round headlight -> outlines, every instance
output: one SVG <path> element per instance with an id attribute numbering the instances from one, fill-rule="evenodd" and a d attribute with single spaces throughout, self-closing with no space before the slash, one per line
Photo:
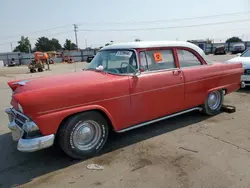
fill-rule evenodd
<path id="1" fill-rule="evenodd" d="M 23 108 L 22 107 L 18 102 L 18 108 L 23 114 Z"/>

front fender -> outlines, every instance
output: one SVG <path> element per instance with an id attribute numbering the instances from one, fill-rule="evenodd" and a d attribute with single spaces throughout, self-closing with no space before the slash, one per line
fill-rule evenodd
<path id="1" fill-rule="evenodd" d="M 57 131 L 62 121 L 66 118 L 74 114 L 86 111 L 95 110 L 99 110 L 106 114 L 106 115 L 109 119 L 112 125 L 115 129 L 115 124 L 114 120 L 109 112 L 103 107 L 99 105 L 89 105 L 87 106 L 83 106 L 74 108 L 66 109 L 41 115 L 35 118 L 33 118 L 34 121 L 38 126 L 42 134 L 43 135 L 56 134 Z"/>

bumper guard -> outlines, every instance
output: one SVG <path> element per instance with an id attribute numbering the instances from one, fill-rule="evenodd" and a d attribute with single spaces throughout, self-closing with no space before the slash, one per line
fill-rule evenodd
<path id="1" fill-rule="evenodd" d="M 14 141 L 18 141 L 17 149 L 20 151 L 25 152 L 32 152 L 44 149 L 49 147 L 53 145 L 54 143 L 55 136 L 54 134 L 32 138 L 23 138 L 25 133 L 25 131 L 18 125 L 17 124 L 15 120 L 17 111 L 11 108 L 9 108 L 4 111 L 8 114 L 8 115 L 10 123 L 8 124 L 8 128 L 11 130 L 12 134 L 12 138 Z M 30 121 L 30 122 L 34 124 L 34 122 Z"/>

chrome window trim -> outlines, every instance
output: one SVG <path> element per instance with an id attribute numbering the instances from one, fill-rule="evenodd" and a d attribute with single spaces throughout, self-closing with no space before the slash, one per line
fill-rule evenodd
<path id="1" fill-rule="evenodd" d="M 135 53 L 136 61 L 136 68 L 135 70 L 139 71 L 139 61 L 138 54 L 136 50 L 137 49 L 130 48 L 126 49 L 122 49 L 116 48 L 118 49 L 110 49 L 104 50 L 106 49 L 102 50 L 99 51 L 118 51 L 120 50 L 125 51 L 127 50 L 132 51 Z M 119 74 L 111 72 L 108 72 L 100 71 L 107 74 L 110 74 L 120 76 L 132 76 L 133 74 L 134 73 Z"/>
<path id="2" fill-rule="evenodd" d="M 198 67 L 211 66 L 213 64 L 200 64 L 202 65 L 198 65 L 186 67 L 180 67 L 181 71 L 183 69 L 193 68 Z"/>
<path id="3" fill-rule="evenodd" d="M 167 72 L 177 70 L 182 70 L 179 68 L 171 68 L 169 69 L 165 69 L 157 70 L 149 71 L 141 72 L 141 75 L 146 74 L 154 73 L 163 72 Z M 138 76 L 140 76 L 139 74 Z"/>
<path id="4" fill-rule="evenodd" d="M 176 52 L 178 58 L 179 64 L 181 70 L 187 68 L 199 67 L 203 67 L 205 65 L 213 65 L 208 63 L 207 62 L 204 57 L 199 54 L 203 61 L 207 63 L 205 64 L 203 64 L 199 59 L 196 54 L 191 51 L 184 49 L 178 48 L 177 47 Z M 197 65 L 185 67 L 181 67 L 179 57 L 178 50 L 183 50 L 188 52 L 194 55 L 200 63 L 200 65 Z M 190 49 L 190 50 L 192 49 L 188 48 L 186 49 Z"/>
<path id="5" fill-rule="evenodd" d="M 149 67 L 147 58 L 146 54 L 147 56 L 146 52 L 149 51 L 154 51 L 152 50 L 146 50 L 140 51 L 141 54 L 141 52 L 145 53 L 145 55 L 147 70 L 140 73 L 143 74 L 147 74 L 152 73 L 163 72 L 177 70 L 181 70 L 181 69 L 177 67 L 175 58 L 174 57 L 174 50 L 171 46 L 171 49 L 165 49 L 165 51 L 167 50 L 172 51 L 173 59 L 174 59 L 174 63 L 176 67 L 174 68 L 169 68 L 157 70 L 149 70 Z M 164 49 L 159 49 L 161 50 L 155 50 L 158 51 L 164 51 Z M 138 55 L 140 55 L 139 53 Z"/>

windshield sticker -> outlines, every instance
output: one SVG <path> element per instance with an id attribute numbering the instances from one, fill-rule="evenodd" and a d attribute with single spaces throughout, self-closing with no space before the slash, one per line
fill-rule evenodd
<path id="1" fill-rule="evenodd" d="M 117 51 L 116 55 L 114 56 L 127 57 L 131 57 L 132 56 L 132 52 L 130 51 Z"/>
<path id="2" fill-rule="evenodd" d="M 155 62 L 159 63 L 158 62 L 162 61 L 162 56 L 160 52 L 156 52 L 155 54 L 154 52 L 154 56 Z"/>

